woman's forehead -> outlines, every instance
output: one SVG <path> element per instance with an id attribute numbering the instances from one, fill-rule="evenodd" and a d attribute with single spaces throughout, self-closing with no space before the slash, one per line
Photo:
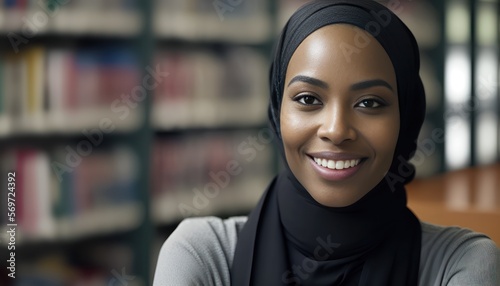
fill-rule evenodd
<path id="1" fill-rule="evenodd" d="M 376 78 L 381 78 L 389 82 L 392 86 L 396 87 L 396 77 L 391 60 L 382 46 L 375 38 L 364 31 L 354 26 L 345 24 L 335 24 L 323 27 L 313 32 L 304 39 L 294 52 L 288 64 L 285 84 L 288 84 L 292 77 L 298 74 L 314 77 L 327 81 L 335 76 L 339 79 L 352 77 L 369 79 Z"/>

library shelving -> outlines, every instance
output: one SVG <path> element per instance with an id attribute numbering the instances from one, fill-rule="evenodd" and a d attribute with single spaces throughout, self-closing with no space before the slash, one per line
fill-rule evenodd
<path id="1" fill-rule="evenodd" d="M 229 6 L 221 1 L 220 6 L 204 1 L 64 1 L 60 0 L 32 1 L 6 0 L 0 5 L 0 139 L 1 174 L 16 171 L 16 252 L 18 276 L 15 280 L 0 279 L 2 285 L 56 285 L 81 284 L 110 285 L 126 274 L 128 285 L 150 285 L 158 248 L 173 227 L 185 217 L 204 215 L 229 215 L 246 213 L 258 199 L 255 189 L 264 190 L 276 166 L 271 143 L 273 134 L 266 125 L 267 85 L 267 66 L 274 22 L 274 5 L 261 1 L 245 1 Z M 1 211 L 1 254 L 7 255 L 7 212 Z M 7 207 L 7 197 L 2 195 L 0 202 Z M 8 185 L 4 175 L 0 181 Z"/>
<path id="2" fill-rule="evenodd" d="M 183 2 L 165 1 L 155 1 L 153 28 L 156 36 L 154 59 L 169 75 L 153 92 L 153 105 L 151 109 L 151 125 L 156 135 L 152 147 L 151 190 L 151 220 L 158 226 L 152 249 L 152 259 L 156 259 L 162 244 L 176 225 L 185 217 L 213 215 L 219 216 L 244 215 L 250 210 L 269 183 L 277 167 L 272 140 L 273 135 L 266 122 L 268 95 L 267 83 L 268 67 L 274 33 L 276 2 L 258 1 L 187 1 Z"/>
<path id="3" fill-rule="evenodd" d="M 147 35 L 149 3 L 131 0 L 105 1 L 27 1 L 7 0 L 0 3 L 0 132 L 2 184 L 7 186 L 7 172 L 15 172 L 15 220 L 10 222 L 7 212 L 7 193 L 2 192 L 0 253 L 4 262 L 13 249 L 8 249 L 7 223 L 16 222 L 16 279 L 10 279 L 2 269 L 1 285 L 108 285 L 122 273 L 130 274 L 133 278 L 128 285 L 149 285 L 149 257 L 147 241 L 153 231 L 148 229 L 147 180 L 144 174 L 149 172 L 149 157 L 146 134 L 150 133 L 148 123 L 148 100 L 138 95 L 142 90 L 143 78 L 152 73 L 147 67 L 151 64 L 148 59 L 153 38 Z M 140 244 L 136 243 L 141 238 L 145 238 Z"/>

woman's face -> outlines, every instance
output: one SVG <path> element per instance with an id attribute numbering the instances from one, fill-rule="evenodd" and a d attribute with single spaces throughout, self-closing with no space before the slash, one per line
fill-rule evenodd
<path id="1" fill-rule="evenodd" d="M 281 129 L 286 159 L 291 170 L 296 177 L 316 201 L 323 205 L 333 207 L 341 207 L 353 204 L 366 194 L 382 180 L 391 164 L 398 137 L 400 125 L 396 76 L 390 59 L 381 45 L 373 37 L 362 30 L 346 24 L 337 24 L 323 27 L 315 31 L 304 40 L 295 51 L 288 65 L 280 116 Z"/>

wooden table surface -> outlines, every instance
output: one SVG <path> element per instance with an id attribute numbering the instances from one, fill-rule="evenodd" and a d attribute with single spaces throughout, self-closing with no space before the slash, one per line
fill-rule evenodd
<path id="1" fill-rule="evenodd" d="M 487 234 L 500 248 L 500 164 L 471 168 L 452 172 L 425 179 L 416 179 L 407 185 L 408 203 L 409 208 L 413 210 L 420 220 L 441 225 L 457 225 Z"/>

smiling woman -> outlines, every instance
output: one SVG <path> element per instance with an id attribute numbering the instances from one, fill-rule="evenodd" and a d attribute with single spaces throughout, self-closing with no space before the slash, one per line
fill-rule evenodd
<path id="1" fill-rule="evenodd" d="M 425 114 L 425 94 L 419 74 L 419 52 L 415 39 L 406 26 L 389 10 L 376 2 L 367 0 L 349 1 L 312 1 L 299 9 L 287 23 L 278 43 L 270 75 L 271 92 L 269 118 L 276 135 L 276 142 L 284 158 L 285 168 L 272 182 L 250 216 L 225 219 L 207 218 L 190 219 L 183 222 L 165 243 L 161 251 L 155 276 L 155 285 L 422 285 L 500 285 L 500 253 L 494 243 L 484 235 L 460 228 L 436 226 L 421 221 L 407 208 L 405 185 L 413 179 L 415 172 L 409 161 L 415 152 L 417 139 Z"/>
<path id="2" fill-rule="evenodd" d="M 396 76 L 389 57 L 380 44 L 374 38 L 354 57 L 348 59 L 338 47 L 339 43 L 346 43 L 354 45 L 354 36 L 358 28 L 348 25 L 339 24 L 320 28 L 307 37 L 297 48 L 290 61 L 286 73 L 284 94 L 280 112 L 281 131 L 287 163 L 293 173 L 316 201 L 326 206 L 339 207 L 350 205 L 357 201 L 382 180 L 391 164 L 398 137 L 399 125 L 399 113 Z"/>

